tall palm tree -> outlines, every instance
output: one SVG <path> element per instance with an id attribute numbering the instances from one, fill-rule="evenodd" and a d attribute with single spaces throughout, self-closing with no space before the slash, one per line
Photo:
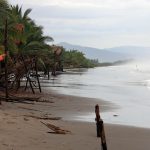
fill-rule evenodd
<path id="1" fill-rule="evenodd" d="M 38 58 L 39 62 L 43 64 L 45 63 L 47 65 L 52 63 L 52 51 L 50 47 L 46 42 L 49 41 L 53 41 L 53 38 L 48 36 L 44 36 L 43 33 L 43 29 L 42 27 L 35 24 L 35 23 L 29 16 L 31 9 L 27 9 L 24 13 L 22 10 L 22 7 L 17 6 L 19 5 L 13 6 L 9 6 L 6 0 L 0 0 L 0 18 L 4 18 L 8 15 L 8 45 L 10 57 L 14 60 L 14 58 L 18 58 L 23 56 L 26 60 L 24 61 L 28 61 L 29 58 Z M 0 21 L 0 47 L 4 40 L 4 35 L 3 37 L 4 31 L 4 25 L 0 19 Z M 14 66 L 9 67 L 14 70 L 19 69 L 16 71 L 19 76 L 21 73 L 18 73 L 18 70 L 21 70 L 25 67 L 21 67 L 21 69 L 16 67 L 19 60 L 15 59 L 16 64 L 15 62 Z M 24 75 L 24 71 L 22 71 L 22 75 L 23 76 Z M 13 65 L 14 61 L 9 64 Z M 26 64 L 30 66 L 28 62 Z"/>
<path id="2" fill-rule="evenodd" d="M 2 42 L 3 38 L 3 32 L 2 31 L 4 30 L 5 20 L 8 16 L 8 12 L 9 6 L 7 0 L 0 0 L 0 45 L 1 45 L 3 41 Z"/>
<path id="3" fill-rule="evenodd" d="M 5 17 L 8 9 L 9 7 L 7 0 L 0 0 L 0 16 L 1 16 L 0 19 L 3 19 L 1 17 Z"/>
<path id="4" fill-rule="evenodd" d="M 9 41 L 10 46 L 10 50 L 12 54 L 12 57 L 15 53 L 15 56 L 22 58 L 24 57 L 24 63 L 21 64 L 32 66 L 27 63 L 26 62 L 30 61 L 28 60 L 36 57 L 37 58 L 41 61 L 39 62 L 44 62 L 42 59 L 44 53 L 48 53 L 49 49 L 49 46 L 45 43 L 48 41 L 52 41 L 53 39 L 53 38 L 46 36 L 43 35 L 43 29 L 41 26 L 37 26 L 32 19 L 28 16 L 31 11 L 31 9 L 27 9 L 23 14 L 22 9 L 22 7 L 20 7 L 18 5 L 14 6 L 11 6 L 10 10 L 11 18 L 9 22 L 11 27 L 9 31 L 10 31 L 11 35 Z M 24 74 L 26 69 L 23 71 L 24 70 L 20 70 L 24 68 L 20 65 L 17 65 L 17 72 L 16 76 L 20 75 L 19 76 L 18 78 L 21 78 Z M 30 68 L 31 67 L 26 66 L 25 68 Z M 18 74 L 18 70 L 22 72 L 20 72 Z"/>
<path id="5" fill-rule="evenodd" d="M 5 90 L 6 100 L 8 97 L 8 57 L 7 53 L 8 55 L 7 42 L 7 34 L 8 36 L 7 31 L 8 23 L 7 25 L 8 21 L 7 23 L 8 17 L 8 10 L 9 8 L 7 0 L 0 0 L 0 20 L 1 24 L 0 22 L 0 27 L 4 32 L 3 31 L 0 35 L 0 41 L 1 43 L 3 39 L 4 41 L 4 48 L 6 57 L 5 58 Z M 3 26 L 3 22 L 4 24 L 4 29 Z"/>
<path id="6" fill-rule="evenodd" d="M 28 52 L 32 53 L 38 50 L 40 50 L 46 48 L 47 46 L 45 42 L 48 40 L 50 41 L 54 40 L 52 38 L 47 36 L 43 36 L 42 28 L 41 26 L 37 26 L 32 19 L 28 16 L 31 11 L 31 9 L 27 9 L 23 14 L 22 9 L 22 7 L 20 7 L 17 5 L 15 6 L 11 6 L 11 13 L 13 17 L 12 18 L 13 22 L 17 25 L 22 25 L 23 29 L 22 32 L 18 32 L 16 29 L 15 37 L 13 37 L 18 39 L 16 40 L 20 40 L 20 44 L 18 41 L 18 52 L 28 53 Z M 15 25 L 14 27 L 16 27 Z"/>

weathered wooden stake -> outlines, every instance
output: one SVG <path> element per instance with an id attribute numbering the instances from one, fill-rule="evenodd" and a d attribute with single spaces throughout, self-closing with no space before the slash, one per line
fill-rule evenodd
<path id="1" fill-rule="evenodd" d="M 102 150 L 107 150 L 106 138 L 105 137 L 104 126 L 103 121 L 100 116 L 99 107 L 98 103 L 95 107 L 95 112 L 96 116 L 95 121 L 96 119 L 97 133 L 97 137 L 100 137 L 101 138 L 101 142 Z"/>

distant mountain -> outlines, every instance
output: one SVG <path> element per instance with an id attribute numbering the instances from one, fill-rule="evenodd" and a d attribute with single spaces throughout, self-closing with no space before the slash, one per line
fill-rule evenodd
<path id="1" fill-rule="evenodd" d="M 62 46 L 67 50 L 78 50 L 84 53 L 87 58 L 92 59 L 98 59 L 100 63 L 101 62 L 113 62 L 115 61 L 128 59 L 131 57 L 127 54 L 126 54 L 118 52 L 114 52 L 110 50 L 105 49 L 101 49 L 89 47 L 84 47 L 82 46 L 69 44 L 69 43 L 62 42 L 56 45 Z"/>
<path id="2" fill-rule="evenodd" d="M 131 46 L 124 46 L 111 48 L 101 49 L 89 47 L 86 47 L 77 45 L 73 45 L 65 42 L 62 42 L 57 45 L 63 46 L 66 50 L 71 50 L 73 49 L 78 50 L 84 53 L 87 58 L 93 59 L 97 59 L 101 62 L 112 62 L 120 60 L 135 59 L 149 59 L 150 57 L 150 47 Z"/>
<path id="3" fill-rule="evenodd" d="M 115 52 L 117 52 L 130 55 L 132 58 L 139 58 L 137 59 L 142 58 L 150 58 L 150 47 L 146 47 L 136 46 L 122 46 L 120 47 L 116 47 L 108 49 L 107 50 Z"/>

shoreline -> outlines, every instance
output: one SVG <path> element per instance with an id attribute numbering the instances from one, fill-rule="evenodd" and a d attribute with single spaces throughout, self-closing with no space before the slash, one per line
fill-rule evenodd
<path id="1" fill-rule="evenodd" d="M 73 114 L 83 114 L 90 110 L 90 111 L 94 112 L 94 108 L 96 103 L 96 99 L 84 98 L 53 93 L 45 91 L 45 93 L 40 94 L 36 94 L 36 97 L 41 96 L 41 100 L 47 100 L 50 102 L 35 102 L 31 103 L 9 102 L 10 103 L 2 102 L 0 109 L 0 132 L 1 130 L 0 139 L 0 149 L 7 150 L 50 150 L 48 149 L 57 150 L 74 150 L 78 149 L 95 150 L 99 150 L 101 146 L 99 145 L 101 144 L 100 139 L 96 137 L 96 127 L 95 123 L 92 123 L 77 121 L 66 120 L 65 117 L 71 116 Z M 141 128 L 119 125 L 105 124 L 105 129 L 108 149 L 115 150 L 120 150 L 120 146 L 122 150 L 134 150 L 148 149 L 149 145 L 150 129 Z M 40 122 L 49 123 L 58 127 L 65 130 L 69 130 L 71 133 L 63 135 L 59 134 L 52 134 L 50 129 L 45 126 Z M 108 111 L 111 109 L 115 109 L 109 103 L 102 101 L 98 101 L 102 108 L 101 111 Z M 52 118 L 49 120 L 38 119 L 46 116 Z M 29 93 L 24 93 L 23 96 L 29 96 L 33 97 L 35 96 Z M 18 96 L 23 94 L 19 93 Z M 55 118 L 57 120 L 52 120 Z"/>

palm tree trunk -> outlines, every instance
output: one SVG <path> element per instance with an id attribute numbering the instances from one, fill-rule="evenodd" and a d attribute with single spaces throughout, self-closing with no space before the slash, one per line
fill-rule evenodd
<path id="1" fill-rule="evenodd" d="M 9 98 L 8 91 L 8 51 L 7 40 L 8 36 L 7 38 L 8 27 L 7 18 L 5 21 L 5 28 L 4 39 L 5 53 L 5 97 L 7 102 L 8 96 Z"/>
<path id="2" fill-rule="evenodd" d="M 37 62 L 37 58 L 35 58 L 35 66 L 36 76 L 38 83 L 38 85 L 40 93 L 41 93 L 41 87 L 39 79 L 38 71 Z"/>

